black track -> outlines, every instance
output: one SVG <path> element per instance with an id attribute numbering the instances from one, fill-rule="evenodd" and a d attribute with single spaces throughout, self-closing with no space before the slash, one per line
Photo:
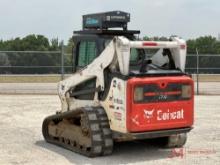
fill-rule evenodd
<path id="1" fill-rule="evenodd" d="M 104 155 L 108 155 L 112 153 L 113 146 L 112 133 L 109 127 L 108 119 L 106 114 L 103 108 L 97 107 L 87 107 L 75 110 L 53 115 L 48 117 L 44 119 L 42 127 L 42 132 L 44 137 L 47 142 L 57 145 L 70 150 L 77 153 L 90 157 L 94 157 Z M 87 116 L 88 122 L 88 126 L 90 134 L 91 140 L 91 147 L 87 148 L 83 146 L 79 145 L 75 140 L 74 142 L 64 137 L 52 137 L 48 132 L 48 126 L 51 121 L 52 121 L 57 124 L 63 120 L 64 119 L 70 119 L 75 117 L 79 115 L 79 114 L 83 114 Z M 98 123 L 98 130 L 97 127 L 92 127 L 95 125 L 97 126 Z"/>

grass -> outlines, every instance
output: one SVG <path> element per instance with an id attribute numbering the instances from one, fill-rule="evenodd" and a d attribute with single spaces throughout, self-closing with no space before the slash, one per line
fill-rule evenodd
<path id="1" fill-rule="evenodd" d="M 0 83 L 56 83 L 60 81 L 62 76 L 53 74 L 49 75 L 49 74 L 47 75 L 0 75 Z M 199 81 L 202 82 L 220 82 L 220 75 L 208 75 L 202 74 L 200 75 L 199 76 Z M 193 75 L 193 78 L 195 82 L 196 80 L 196 75 Z"/>
<path id="2" fill-rule="evenodd" d="M 60 81 L 61 80 L 61 76 L 59 75 L 20 75 L 22 76 L 18 75 L 0 75 L 0 83 L 55 83 Z"/>
<path id="3" fill-rule="evenodd" d="M 220 82 L 220 74 L 201 74 L 198 76 L 199 82 Z M 195 79 L 193 80 L 196 81 L 196 75 L 192 75 L 194 76 L 191 78 Z"/>

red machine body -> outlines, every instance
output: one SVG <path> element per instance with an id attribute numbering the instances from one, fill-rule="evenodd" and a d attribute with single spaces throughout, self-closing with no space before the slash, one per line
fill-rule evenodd
<path id="1" fill-rule="evenodd" d="M 127 85 L 127 100 L 131 100 L 127 102 L 127 130 L 130 132 L 143 132 L 157 130 L 191 127 L 193 125 L 194 113 L 194 98 L 193 96 L 194 86 L 193 82 L 191 78 L 185 75 L 181 76 L 158 77 L 136 78 L 132 78 L 128 80 Z M 137 88 L 142 89 L 137 92 L 143 92 L 143 99 L 135 102 L 135 89 Z M 185 90 L 184 89 L 185 87 L 189 87 Z M 183 96 L 188 94 L 188 97 Z"/>

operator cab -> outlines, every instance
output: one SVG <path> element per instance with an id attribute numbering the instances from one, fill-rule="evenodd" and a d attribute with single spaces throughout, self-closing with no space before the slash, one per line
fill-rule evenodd
<path id="1" fill-rule="evenodd" d="M 83 30 L 81 31 L 74 31 L 73 42 L 74 42 L 73 55 L 73 72 L 77 72 L 76 71 L 81 69 L 91 63 L 95 58 L 101 54 L 101 53 L 109 43 L 115 36 L 124 36 L 130 40 L 134 40 L 136 38 L 135 34 L 136 35 L 140 34 L 140 31 L 134 30 L 127 30 L 127 23 L 130 22 L 130 14 L 125 12 L 119 11 L 113 11 L 111 12 L 100 13 L 85 15 L 83 17 Z"/>

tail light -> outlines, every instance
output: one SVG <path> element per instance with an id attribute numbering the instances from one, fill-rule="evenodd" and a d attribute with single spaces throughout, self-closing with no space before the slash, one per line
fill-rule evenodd
<path id="1" fill-rule="evenodd" d="M 192 89 L 191 85 L 182 85 L 182 98 L 186 99 L 191 97 L 192 93 Z"/>
<path id="2" fill-rule="evenodd" d="M 134 100 L 135 102 L 139 102 L 144 100 L 144 91 L 143 87 L 136 87 L 134 90 Z"/>

